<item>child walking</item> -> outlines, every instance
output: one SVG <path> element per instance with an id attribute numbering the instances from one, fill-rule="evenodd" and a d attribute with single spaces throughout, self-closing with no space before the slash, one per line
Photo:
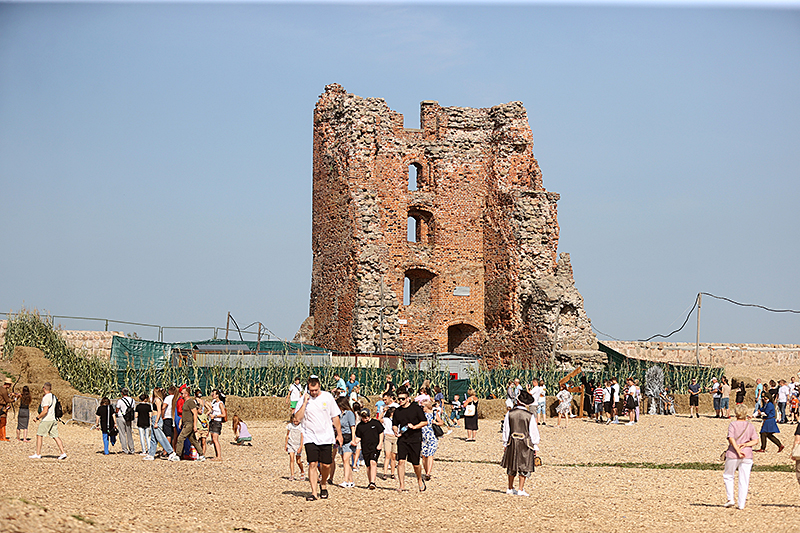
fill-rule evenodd
<path id="1" fill-rule="evenodd" d="M 287 430 L 285 442 L 285 449 L 288 455 L 290 475 L 289 480 L 294 482 L 295 478 L 295 462 L 299 468 L 300 472 L 299 480 L 304 482 L 305 476 L 302 455 L 303 437 L 301 425 L 297 421 L 294 413 L 292 413 L 287 426 Z"/>

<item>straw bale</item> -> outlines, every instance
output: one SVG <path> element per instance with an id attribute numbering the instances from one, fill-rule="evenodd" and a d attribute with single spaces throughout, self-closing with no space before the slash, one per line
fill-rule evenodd
<path id="1" fill-rule="evenodd" d="M 17 392 L 21 391 L 22 386 L 29 385 L 33 400 L 32 405 L 38 405 L 42 397 L 42 387 L 45 382 L 50 382 L 52 386 L 52 392 L 60 401 L 65 414 L 71 413 L 73 395 L 84 395 L 72 387 L 69 383 L 61 378 L 58 371 L 46 357 L 42 351 L 36 348 L 17 346 L 14 351 L 12 362 L 12 373 L 20 377 L 17 387 Z"/>

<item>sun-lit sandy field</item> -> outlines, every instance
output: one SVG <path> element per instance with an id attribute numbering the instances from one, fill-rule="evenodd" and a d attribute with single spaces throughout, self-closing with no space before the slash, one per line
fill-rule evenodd
<path id="1" fill-rule="evenodd" d="M 28 532 L 105 531 L 129 532 L 340 531 L 380 532 L 395 531 L 511 531 L 516 529 L 550 531 L 684 531 L 704 529 L 800 531 L 800 489 L 793 472 L 753 472 L 746 510 L 726 509 L 720 466 L 718 470 L 705 470 L 570 466 L 589 463 L 714 463 L 724 446 L 727 421 L 708 418 L 645 416 L 637 426 L 607 426 L 573 418 L 565 430 L 549 424 L 541 429 L 543 466 L 535 473 L 528 487 L 531 498 L 505 495 L 506 476 L 498 464 L 502 451 L 498 420 L 481 420 L 478 443 L 465 442 L 462 428 L 441 439 L 432 480 L 423 494 L 409 478 L 410 492 L 398 494 L 395 481 L 378 479 L 378 490 L 368 492 L 364 468 L 356 475 L 356 489 L 331 488 L 328 501 L 305 502 L 309 483 L 288 480 L 287 458 L 283 450 L 285 424 L 274 421 L 248 421 L 255 440 L 251 448 L 230 445 L 230 427 L 223 429 L 223 462 L 143 462 L 139 456 L 103 455 L 100 433 L 78 425 L 60 426 L 70 457 L 57 462 L 53 441 L 46 442 L 42 461 L 27 459 L 34 447 L 16 441 L 0 444 L 0 457 L 4 472 L 0 503 L 0 531 Z M 788 447 L 780 457 L 773 446 L 767 454 L 757 454 L 756 465 L 791 464 Z M 785 445 L 792 443 L 794 426 L 785 425 L 780 436 Z"/>

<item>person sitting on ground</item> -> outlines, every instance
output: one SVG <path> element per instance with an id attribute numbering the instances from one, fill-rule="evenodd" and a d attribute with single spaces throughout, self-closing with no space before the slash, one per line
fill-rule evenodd
<path id="1" fill-rule="evenodd" d="M 232 416 L 232 429 L 235 439 L 235 445 L 241 446 L 244 445 L 251 446 L 252 437 L 245 422 L 237 415 Z"/>

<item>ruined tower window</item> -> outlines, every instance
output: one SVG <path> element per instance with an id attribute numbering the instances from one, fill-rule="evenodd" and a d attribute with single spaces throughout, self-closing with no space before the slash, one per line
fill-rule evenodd
<path id="1" fill-rule="evenodd" d="M 435 274 L 423 269 L 412 269 L 405 272 L 404 301 L 404 305 L 424 307 L 429 307 L 432 305 L 433 293 L 432 287 Z"/>
<path id="2" fill-rule="evenodd" d="M 448 327 L 448 352 L 453 353 L 477 353 L 480 346 L 480 335 L 477 328 L 471 325 L 462 323 Z"/>
<path id="3" fill-rule="evenodd" d="M 433 217 L 432 213 L 416 208 L 410 208 L 408 216 L 407 241 L 422 244 L 433 244 Z"/>
<path id="4" fill-rule="evenodd" d="M 408 191 L 414 191 L 418 190 L 419 183 L 419 179 L 422 175 L 422 168 L 420 164 L 416 163 L 412 163 L 408 168 Z"/>

